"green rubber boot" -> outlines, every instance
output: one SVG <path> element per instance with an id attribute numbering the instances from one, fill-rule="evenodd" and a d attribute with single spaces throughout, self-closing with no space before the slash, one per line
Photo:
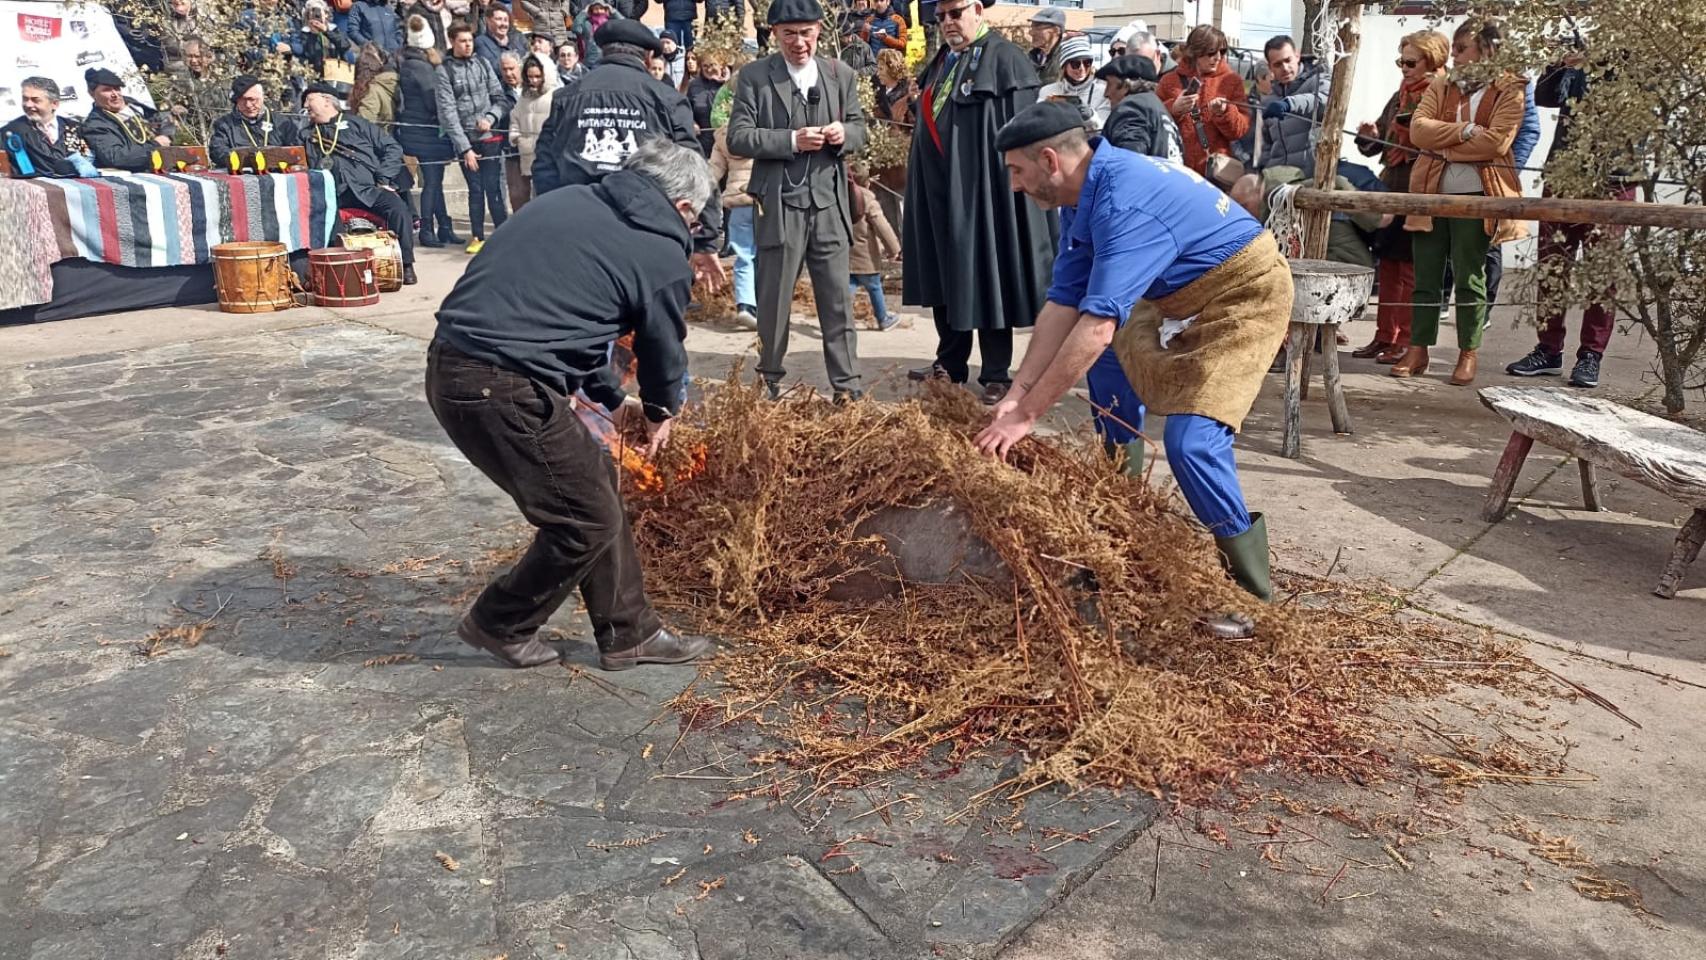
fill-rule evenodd
<path id="1" fill-rule="evenodd" d="M 1227 538 L 1215 537 L 1217 548 L 1235 580 L 1249 592 L 1264 602 L 1270 601 L 1272 596 L 1268 542 L 1264 514 L 1253 513 L 1251 527 L 1242 534 Z"/>
<path id="2" fill-rule="evenodd" d="M 1117 464 L 1125 475 L 1133 477 L 1142 477 L 1143 467 L 1146 443 L 1140 439 L 1123 444 L 1104 440 L 1104 450 L 1108 457 Z"/>

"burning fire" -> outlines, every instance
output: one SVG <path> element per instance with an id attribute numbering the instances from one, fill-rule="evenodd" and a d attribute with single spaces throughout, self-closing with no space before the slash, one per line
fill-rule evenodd
<path id="1" fill-rule="evenodd" d="M 609 418 L 589 408 L 582 408 L 582 419 L 597 438 L 607 446 L 622 475 L 632 479 L 635 491 L 649 493 L 662 492 L 668 483 L 683 484 L 706 470 L 707 451 L 705 443 L 698 443 L 691 449 L 686 463 L 666 475 L 636 447 L 626 441 L 615 429 Z M 622 386 L 630 390 L 636 379 L 637 361 L 632 352 L 632 334 L 626 334 L 616 342 L 611 362 L 623 371 Z"/>

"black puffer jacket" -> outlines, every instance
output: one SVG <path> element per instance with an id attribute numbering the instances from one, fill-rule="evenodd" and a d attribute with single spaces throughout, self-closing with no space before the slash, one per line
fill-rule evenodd
<path id="1" fill-rule="evenodd" d="M 401 105 L 397 115 L 396 138 L 407 154 L 423 161 L 441 161 L 451 159 L 453 155 L 450 140 L 441 132 L 436 101 L 436 68 L 428 51 L 407 46 L 402 52 L 399 67 L 401 95 Z"/>

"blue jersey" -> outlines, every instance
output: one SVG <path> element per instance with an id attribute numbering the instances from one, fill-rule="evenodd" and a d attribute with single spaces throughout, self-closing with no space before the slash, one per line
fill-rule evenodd
<path id="1" fill-rule="evenodd" d="M 1128 151 L 1096 138 L 1091 141 L 1094 153 L 1077 206 L 1061 209 L 1061 241 L 1046 299 L 1090 314 L 1113 318 L 1123 324 L 1138 299 L 1158 299 L 1178 291 L 1246 247 L 1263 229 L 1262 224 L 1205 179 L 1182 165 Z"/>

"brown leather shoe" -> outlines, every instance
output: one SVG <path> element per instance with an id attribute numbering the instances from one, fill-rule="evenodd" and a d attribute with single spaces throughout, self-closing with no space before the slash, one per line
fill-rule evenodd
<path id="1" fill-rule="evenodd" d="M 543 665 L 559 661 L 560 656 L 556 650 L 533 637 L 517 642 L 505 642 L 485 631 L 475 623 L 470 613 L 464 616 L 457 629 L 458 637 L 470 645 L 487 652 L 511 667 L 523 668 Z"/>
<path id="2" fill-rule="evenodd" d="M 1011 385 L 1007 383 L 991 383 L 985 385 L 981 393 L 981 403 L 986 406 L 993 406 L 999 403 L 1006 397 Z"/>
<path id="3" fill-rule="evenodd" d="M 1395 363 L 1390 372 L 1391 377 L 1408 378 L 1420 376 L 1427 371 L 1429 363 L 1428 347 L 1412 345 L 1408 347 L 1403 357 Z"/>
<path id="4" fill-rule="evenodd" d="M 1387 365 L 1396 364 L 1407 352 L 1408 346 L 1400 344 L 1393 344 L 1384 349 L 1374 358 L 1377 363 Z"/>
<path id="5" fill-rule="evenodd" d="M 680 664 L 693 661 L 708 651 L 712 645 L 710 639 L 705 637 L 684 637 L 665 628 L 659 630 L 648 639 L 634 647 L 625 650 L 604 652 L 600 654 L 599 666 L 605 671 L 616 671 L 625 670 L 641 664 Z"/>
<path id="6" fill-rule="evenodd" d="M 1471 384 L 1476 376 L 1477 368 L 1477 350 L 1461 350 L 1455 367 L 1449 381 L 1453 385 L 1463 386 Z"/>
<path id="7" fill-rule="evenodd" d="M 1350 355 L 1355 358 L 1364 359 L 1372 358 L 1385 351 L 1391 349 L 1393 345 L 1376 339 L 1367 344 L 1352 351 Z"/>

